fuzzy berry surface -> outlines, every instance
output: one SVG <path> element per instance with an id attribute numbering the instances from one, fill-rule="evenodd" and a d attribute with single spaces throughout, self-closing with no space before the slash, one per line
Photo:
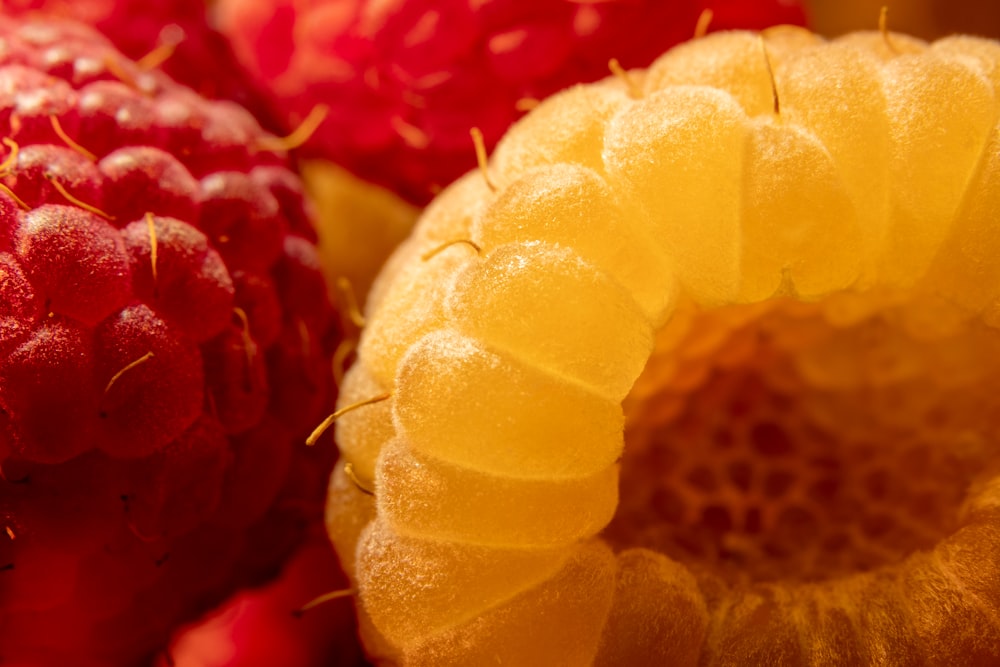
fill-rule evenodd
<path id="1" fill-rule="evenodd" d="M 703 9 L 714 11 L 709 30 L 755 29 L 783 23 L 802 24 L 806 18 L 798 0 L 617 0 L 584 3 L 574 0 L 446 0 L 432 4 L 418 0 L 219 0 L 216 7 L 220 29 L 229 36 L 238 57 L 272 94 L 293 126 L 319 104 L 327 105 L 331 112 L 308 145 L 315 154 L 343 165 L 362 178 L 390 187 L 415 204 L 425 204 L 436 192 L 476 164 L 469 128 L 479 126 L 489 149 L 532 102 L 575 83 L 607 77 L 609 59 L 616 58 L 625 68 L 644 67 L 670 46 L 692 37 Z"/>
<path id="2" fill-rule="evenodd" d="M 80 24 L 50 20 L 36 23 L 0 16 L 0 505 L 0 665 L 148 664 L 178 623 L 197 615 L 236 589 L 271 577 L 319 515 L 334 451 L 330 442 L 307 449 L 303 438 L 329 410 L 335 396 L 329 364 L 340 333 L 320 271 L 309 203 L 280 143 L 235 103 L 209 101 L 160 73 L 135 65 L 95 31 Z"/>
<path id="3" fill-rule="evenodd" d="M 227 38 L 210 24 L 205 0 L 159 0 L 152 2 L 145 0 L 4 0 L 4 11 L 11 15 L 74 20 L 94 26 L 124 54 L 135 61 L 158 62 L 160 69 L 174 79 L 194 89 L 205 97 L 232 100 L 253 111 L 258 120 L 271 130 L 280 131 L 282 127 L 270 107 L 264 91 L 238 63 Z"/>

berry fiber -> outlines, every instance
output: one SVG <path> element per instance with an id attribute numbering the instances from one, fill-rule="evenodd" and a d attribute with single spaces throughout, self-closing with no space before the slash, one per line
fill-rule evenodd
<path id="1" fill-rule="evenodd" d="M 329 364 L 340 333 L 319 266 L 310 207 L 279 140 L 264 131 L 248 112 L 231 102 L 211 102 L 156 71 L 132 62 L 91 28 L 51 18 L 39 23 L 0 15 L 0 562 L 0 663 L 140 665 L 163 648 L 172 629 L 240 587 L 271 575 L 321 512 L 321 500 L 334 452 L 333 446 L 304 448 L 303 437 L 330 410 L 334 391 Z"/>

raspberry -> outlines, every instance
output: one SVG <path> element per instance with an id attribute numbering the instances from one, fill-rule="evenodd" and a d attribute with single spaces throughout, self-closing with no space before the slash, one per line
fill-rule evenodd
<path id="1" fill-rule="evenodd" d="M 258 590 L 240 593 L 196 626 L 179 634 L 172 644 L 171 653 L 177 665 L 196 664 L 211 667 L 226 665 L 281 665 L 285 667 L 314 667 L 318 665 L 358 666 L 366 665 L 356 640 L 352 606 L 348 598 L 332 601 L 309 609 L 300 615 L 288 613 L 301 607 L 321 593 L 345 589 L 349 586 L 324 535 L 312 535 L 288 561 L 279 578 Z"/>
<path id="2" fill-rule="evenodd" d="M 799 3 L 777 0 L 710 2 L 567 2 L 563 0 L 479 2 L 452 0 L 431 5 L 423 2 L 338 2 L 331 0 L 304 4 L 287 0 L 223 0 L 217 4 L 219 23 L 243 63 L 274 97 L 294 126 L 318 104 L 330 105 L 330 114 L 305 149 L 343 165 L 365 179 L 391 187 L 411 201 L 424 205 L 432 194 L 475 165 L 468 129 L 479 126 L 490 148 L 520 114 L 516 104 L 523 99 L 541 99 L 570 84 L 605 77 L 612 56 L 628 67 L 645 66 L 666 47 L 692 36 L 701 9 L 714 8 L 713 29 L 759 28 L 778 23 L 803 23 L 804 17 Z"/>
<path id="3" fill-rule="evenodd" d="M 128 57 L 149 64 L 157 64 L 172 78 L 191 87 L 206 97 L 233 100 L 254 111 L 269 127 L 277 127 L 264 96 L 238 64 L 228 40 L 207 21 L 205 0 L 166 0 L 150 3 L 139 0 L 5 0 L 4 11 L 10 15 L 32 15 L 44 14 L 55 18 L 76 20 L 94 27 L 107 36 L 118 49 Z M 46 53 L 47 59 L 69 68 L 73 60 L 71 51 L 55 48 Z"/>
<path id="4" fill-rule="evenodd" d="M 958 35 L 929 44 L 889 31 L 853 33 L 829 42 L 798 27 L 712 34 L 670 49 L 647 69 L 564 90 L 545 101 L 504 135 L 488 164 L 460 179 L 433 202 L 375 281 L 355 364 L 344 378 L 337 436 L 344 459 L 330 481 L 326 528 L 359 592 L 359 629 L 372 658 L 406 664 L 876 664 L 1000 664 L 1000 439 L 1000 234 L 1000 111 L 996 104 L 1000 42 Z"/>
<path id="5" fill-rule="evenodd" d="M 0 663 L 75 664 L 80 655 L 109 664 L 135 664 L 163 648 L 172 629 L 242 586 L 270 577 L 320 516 L 325 482 L 335 452 L 332 447 L 305 449 L 301 442 L 332 405 L 331 359 L 340 335 L 319 267 L 310 207 L 286 156 L 245 110 L 230 102 L 210 102 L 156 71 L 142 70 L 86 26 L 49 19 L 43 23 L 0 17 L 0 332 Z"/>

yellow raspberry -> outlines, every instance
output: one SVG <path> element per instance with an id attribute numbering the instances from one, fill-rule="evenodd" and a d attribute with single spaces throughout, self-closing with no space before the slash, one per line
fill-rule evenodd
<path id="1" fill-rule="evenodd" d="M 1000 659 L 1000 334 L 1000 237 L 996 222 L 1000 206 L 1000 44 L 958 36 L 930 43 L 886 32 L 856 33 L 828 42 L 801 29 L 716 34 L 676 47 L 648 68 L 556 94 L 507 132 L 483 173 L 470 173 L 436 200 L 375 284 L 357 360 L 341 396 L 342 407 L 388 393 L 390 399 L 346 413 L 337 438 L 350 469 L 336 472 L 327 525 L 359 588 L 364 634 L 372 656 L 412 664 L 996 664 Z"/>

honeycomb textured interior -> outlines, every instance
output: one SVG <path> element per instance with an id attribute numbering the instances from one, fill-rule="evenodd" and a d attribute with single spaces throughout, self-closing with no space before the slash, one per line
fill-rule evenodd
<path id="1" fill-rule="evenodd" d="M 761 306 L 737 306 L 704 313 L 679 314 L 661 333 L 661 342 L 627 402 L 626 448 L 621 473 L 621 496 L 616 516 L 603 535 L 612 544 L 623 548 L 640 546 L 661 552 L 691 568 L 736 583 L 785 580 L 818 581 L 898 563 L 912 552 L 928 549 L 957 527 L 959 511 L 970 481 L 995 458 L 1000 425 L 999 339 L 981 325 L 965 323 L 948 332 L 928 332 L 902 320 L 913 304 L 875 309 L 861 321 L 837 322 L 837 301 L 812 304 L 774 301 Z"/>

